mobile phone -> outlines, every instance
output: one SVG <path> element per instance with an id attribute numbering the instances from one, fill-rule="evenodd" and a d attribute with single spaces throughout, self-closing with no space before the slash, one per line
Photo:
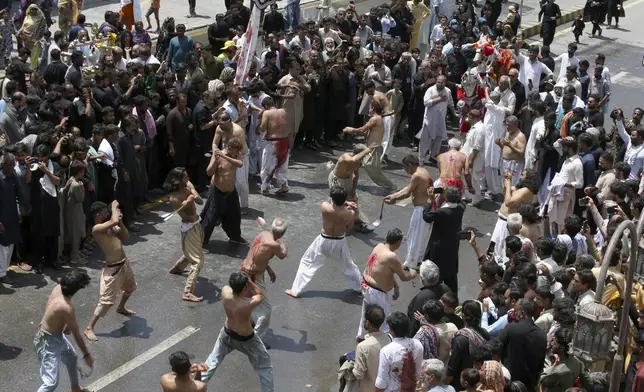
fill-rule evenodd
<path id="1" fill-rule="evenodd" d="M 585 197 L 578 199 L 578 203 L 580 207 L 587 207 L 589 203 L 588 204 L 588 199 Z"/>
<path id="2" fill-rule="evenodd" d="M 468 240 L 470 237 L 470 232 L 468 231 L 460 231 L 458 234 L 458 239 L 461 240 Z"/>
<path id="3" fill-rule="evenodd" d="M 610 215 L 614 214 L 615 210 L 615 206 L 612 205 L 607 207 L 607 214 L 611 214 Z"/>
<path id="4" fill-rule="evenodd" d="M 435 187 L 434 189 L 434 193 L 437 194 L 442 194 L 444 192 L 444 188 L 440 187 Z"/>

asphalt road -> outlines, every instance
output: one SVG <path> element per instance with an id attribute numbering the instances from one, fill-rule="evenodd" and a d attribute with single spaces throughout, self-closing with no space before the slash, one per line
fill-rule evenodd
<path id="1" fill-rule="evenodd" d="M 186 278 L 168 274 L 168 270 L 180 254 L 179 222 L 176 217 L 164 223 L 160 216 L 172 209 L 168 205 L 162 204 L 142 216 L 143 230 L 126 245 L 126 252 L 131 260 L 138 285 L 129 305 L 138 315 L 126 317 L 111 312 L 98 325 L 96 331 L 100 341 L 88 345 L 96 361 L 94 372 L 87 382 L 98 382 L 104 392 L 146 392 L 159 390 L 159 377 L 168 370 L 167 356 L 174 350 L 185 350 L 197 361 L 203 361 L 211 351 L 225 317 L 218 294 L 231 272 L 238 269 L 247 248 L 229 246 L 225 235 L 219 228 L 214 232 L 196 292 L 207 299 L 201 304 L 188 304 L 179 299 Z M 289 220 L 290 227 L 285 237 L 291 255 L 283 261 L 272 262 L 278 280 L 268 288 L 268 297 L 273 305 L 270 342 L 275 378 L 275 390 L 282 392 L 329 392 L 337 390 L 337 358 L 353 348 L 360 315 L 360 299 L 348 292 L 341 270 L 330 263 L 320 270 L 300 299 L 288 298 L 283 292 L 292 282 L 301 256 L 320 230 L 319 203 L 327 199 L 325 163 L 334 157 L 329 150 L 315 152 L 295 151 L 289 172 L 291 192 L 281 200 L 252 193 L 250 197 L 251 214 L 243 220 L 242 229 L 245 238 L 252 238 L 259 230 L 253 218 L 263 216 L 268 222 L 278 216 Z M 0 297 L 0 372 L 3 376 L 0 392 L 35 391 L 39 384 L 38 369 L 32 343 L 48 296 L 58 275 L 9 274 L 13 282 Z M 613 104 L 630 113 L 635 106 L 641 106 L 641 92 L 644 87 L 644 70 L 641 64 L 644 28 L 636 22 L 644 12 L 640 0 L 627 4 L 627 18 L 620 23 L 621 30 L 605 30 L 602 39 L 582 38 L 579 56 L 591 60 L 595 53 L 604 52 L 613 78 Z M 259 382 L 246 358 L 237 352 L 227 357 L 211 382 L 209 389 L 236 392 L 259 391 Z M 392 226 L 407 231 L 411 206 L 386 206 L 383 224 L 373 234 L 352 236 L 347 239 L 354 260 L 362 270 L 370 251 Z M 98 281 L 101 253 L 97 250 L 88 270 L 94 281 L 73 299 L 80 325 L 87 325 L 98 299 Z M 467 209 L 463 226 L 477 229 L 482 247 L 487 245 L 495 220 L 496 205 L 488 201 L 481 209 Z M 468 245 L 462 242 L 460 252 L 459 297 L 463 300 L 476 295 L 476 259 Z M 378 215 L 382 195 L 376 186 L 363 174 L 360 186 L 361 206 L 372 220 Z M 401 188 L 408 180 L 399 163 L 408 151 L 407 147 L 395 147 L 390 155 L 393 161 L 386 170 L 387 175 Z M 405 283 L 393 308 L 404 311 L 417 289 Z M 551 47 L 557 54 L 564 50 L 572 35 L 563 29 Z M 62 369 L 59 390 L 70 390 L 66 373 Z M 397 252 L 404 258 L 405 245 Z M 429 168 L 435 178 L 437 169 Z"/>

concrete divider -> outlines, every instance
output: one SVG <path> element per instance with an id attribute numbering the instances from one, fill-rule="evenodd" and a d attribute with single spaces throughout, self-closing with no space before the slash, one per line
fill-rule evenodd
<path id="1" fill-rule="evenodd" d="M 571 24 L 574 19 L 578 13 L 583 13 L 584 9 L 584 5 L 565 10 L 561 10 L 561 18 L 556 20 L 556 26 Z M 525 39 L 537 36 L 539 36 L 541 32 L 541 23 L 537 22 L 530 23 L 522 23 L 522 38 Z"/>

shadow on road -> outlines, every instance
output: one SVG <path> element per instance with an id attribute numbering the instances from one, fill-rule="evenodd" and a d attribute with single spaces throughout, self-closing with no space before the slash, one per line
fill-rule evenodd
<path id="1" fill-rule="evenodd" d="M 348 289 L 341 291 L 317 290 L 307 291 L 300 294 L 300 298 L 304 299 L 307 298 L 319 298 L 338 299 L 348 304 L 358 305 L 362 305 L 362 297 L 357 293 L 351 290 Z"/>
<path id="2" fill-rule="evenodd" d="M 297 330 L 301 335 L 300 339 L 296 341 L 292 338 L 279 335 L 275 335 L 273 329 L 268 329 L 265 339 L 272 349 L 297 353 L 301 353 L 309 351 L 316 351 L 317 347 L 313 344 L 307 343 L 308 337 L 308 332 L 303 330 Z M 286 326 L 282 327 L 286 329 L 291 329 Z"/>
<path id="3" fill-rule="evenodd" d="M 23 350 L 22 348 L 11 346 L 5 345 L 4 343 L 0 343 L 0 361 L 2 361 L 13 360 L 17 358 Z"/>
<path id="4" fill-rule="evenodd" d="M 121 327 L 112 331 L 108 333 L 96 333 L 96 336 L 103 337 L 107 337 L 118 338 L 128 336 L 144 339 L 149 339 L 151 334 L 154 329 L 148 326 L 147 320 L 138 316 L 135 315 L 131 316 L 123 316 L 125 317 L 129 317 L 129 319 L 125 321 Z"/>

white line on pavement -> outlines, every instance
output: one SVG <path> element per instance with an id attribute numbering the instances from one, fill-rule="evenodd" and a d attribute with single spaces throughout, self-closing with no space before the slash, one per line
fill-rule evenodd
<path id="1" fill-rule="evenodd" d="M 95 391 L 99 391 L 155 357 L 176 344 L 197 332 L 199 328 L 188 326 L 150 349 L 97 380 L 87 387 L 88 390 Z"/>

